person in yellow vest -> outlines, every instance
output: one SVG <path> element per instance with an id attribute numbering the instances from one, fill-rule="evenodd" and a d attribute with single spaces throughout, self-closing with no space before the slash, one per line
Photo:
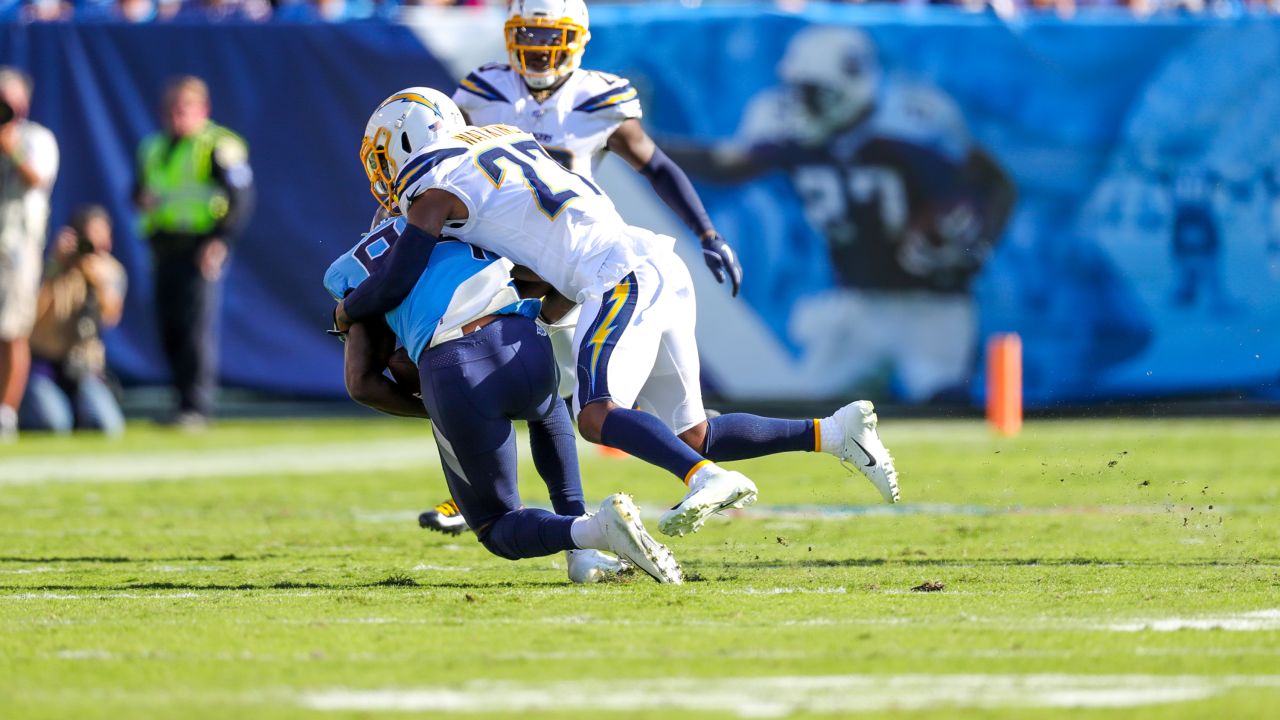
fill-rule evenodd
<path id="1" fill-rule="evenodd" d="M 162 344 L 178 395 L 178 409 L 173 422 L 184 427 L 203 427 L 212 415 L 216 382 L 217 345 L 214 330 L 219 303 L 219 284 L 232 242 L 252 212 L 253 182 L 246 143 L 238 135 L 210 120 L 210 100 L 207 86 L 199 77 L 183 76 L 171 82 L 164 97 L 164 131 L 145 138 L 138 151 L 138 171 L 133 200 L 141 212 L 142 229 L 151 246 L 155 272 L 155 303 Z"/>

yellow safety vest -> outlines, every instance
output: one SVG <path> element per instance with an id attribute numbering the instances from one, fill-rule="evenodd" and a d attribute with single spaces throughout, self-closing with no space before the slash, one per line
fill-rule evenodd
<path id="1" fill-rule="evenodd" d="M 197 235 L 210 234 L 229 209 L 227 194 L 219 183 L 213 179 L 213 157 L 219 143 L 238 143 L 241 154 L 245 155 L 243 141 L 234 133 L 210 121 L 201 132 L 179 139 L 171 150 L 172 138 L 164 133 L 153 134 L 143 141 L 139 154 L 142 189 L 157 198 L 157 205 L 142 214 L 143 233 L 148 235 L 158 232 L 168 232 Z"/>

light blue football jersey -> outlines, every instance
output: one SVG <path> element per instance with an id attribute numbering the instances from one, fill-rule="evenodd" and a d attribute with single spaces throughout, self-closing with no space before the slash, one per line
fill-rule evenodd
<path id="1" fill-rule="evenodd" d="M 490 314 L 516 314 L 535 318 L 540 309 L 541 301 L 520 298 L 510 278 L 511 262 L 461 241 L 444 240 L 435 247 L 428 266 L 404 301 L 386 315 L 386 321 L 416 363 L 424 349 L 462 336 L 461 327 L 476 319 Z M 334 261 L 325 273 L 324 286 L 334 299 L 338 300 L 367 279 L 386 257 L 406 225 L 403 217 L 389 218 L 368 232 L 348 251 Z"/>

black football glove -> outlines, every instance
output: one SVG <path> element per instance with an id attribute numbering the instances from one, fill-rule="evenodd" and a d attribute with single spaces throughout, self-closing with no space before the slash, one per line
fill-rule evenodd
<path id="1" fill-rule="evenodd" d="M 732 249 L 718 232 L 713 231 L 702 237 L 701 242 L 704 259 L 708 267 L 719 283 L 724 284 L 727 278 L 732 286 L 732 294 L 735 298 L 740 290 L 742 279 L 742 269 Z"/>

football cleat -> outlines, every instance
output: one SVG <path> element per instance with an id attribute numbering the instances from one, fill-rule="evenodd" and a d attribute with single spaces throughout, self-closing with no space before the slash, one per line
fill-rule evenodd
<path id="1" fill-rule="evenodd" d="M 611 551 L 654 578 L 658 583 L 679 584 L 683 583 L 683 574 L 672 552 L 652 537 L 642 525 L 639 510 L 630 497 L 619 493 L 607 497 L 592 520 L 598 522 Z"/>
<path id="2" fill-rule="evenodd" d="M 877 430 L 878 418 L 870 401 L 858 401 L 838 409 L 826 422 L 834 422 L 840 429 L 843 442 L 836 454 L 846 466 L 852 464 L 869 479 L 887 502 L 895 503 L 900 501 L 898 477 L 891 454 L 880 439 Z"/>
<path id="3" fill-rule="evenodd" d="M 451 498 L 435 506 L 432 510 L 426 511 L 419 515 L 418 521 L 421 528 L 428 529 L 451 535 L 458 535 L 469 529 L 465 519 L 457 505 Z"/>
<path id="4" fill-rule="evenodd" d="M 662 515 L 659 522 L 659 529 L 666 535 L 681 536 L 698 531 L 712 514 L 731 508 L 741 509 L 756 502 L 758 492 L 754 483 L 744 475 L 738 472 L 726 470 L 712 463 L 708 462 L 696 470 L 689 481 L 689 491 L 681 502 Z"/>
<path id="5" fill-rule="evenodd" d="M 588 549 L 566 550 L 566 559 L 569 578 L 573 583 L 584 584 L 597 583 L 616 579 L 621 575 L 634 569 L 629 563 L 622 559 L 597 550 Z"/>

